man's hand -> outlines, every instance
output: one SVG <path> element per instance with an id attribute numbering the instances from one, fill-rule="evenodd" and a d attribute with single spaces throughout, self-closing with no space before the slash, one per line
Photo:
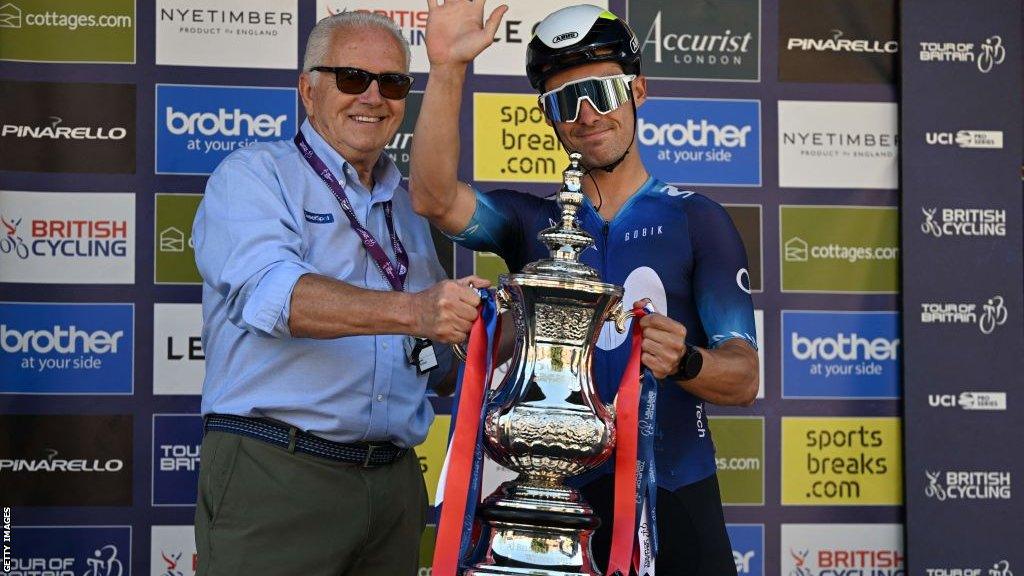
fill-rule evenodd
<path id="1" fill-rule="evenodd" d="M 649 368 L 656 378 L 661 379 L 675 373 L 678 369 L 680 361 L 686 349 L 685 340 L 687 331 L 684 325 L 662 314 L 648 314 L 639 320 L 643 335 L 641 360 L 642 364 Z M 644 299 L 634 303 L 633 308 L 642 307 L 651 300 Z"/>
<path id="2" fill-rule="evenodd" d="M 442 281 L 423 291 L 412 295 L 410 313 L 414 323 L 413 335 L 428 338 L 436 342 L 451 343 L 465 342 L 477 316 L 477 307 L 481 301 L 474 288 L 485 288 L 490 286 L 490 281 L 476 276 L 470 276 L 454 281 L 450 280 Z"/>
<path id="3" fill-rule="evenodd" d="M 438 0 L 427 0 L 429 13 L 426 31 L 426 42 L 428 58 L 432 66 L 468 64 L 472 60 L 492 43 L 503 15 L 508 9 L 507 5 L 502 5 L 492 11 L 485 23 L 483 19 L 485 0 L 447 0 L 442 3 Z"/>

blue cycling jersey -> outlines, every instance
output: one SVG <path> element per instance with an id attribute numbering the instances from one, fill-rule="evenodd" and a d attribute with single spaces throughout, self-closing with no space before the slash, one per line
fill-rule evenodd
<path id="1" fill-rule="evenodd" d="M 687 343 L 711 349 L 730 339 L 740 337 L 756 347 L 754 319 L 744 246 L 729 215 L 719 204 L 699 194 L 681 190 L 651 178 L 623 205 L 611 221 L 605 221 L 587 200 L 578 213 L 579 225 L 595 237 L 595 247 L 584 251 L 580 260 L 598 271 L 603 281 L 625 286 L 624 304 L 649 297 L 658 311 L 682 323 L 687 329 Z M 537 240 L 537 233 L 558 221 L 561 213 L 553 197 L 546 199 L 510 190 L 496 190 L 486 194 L 477 192 L 477 207 L 472 220 L 463 232 L 452 239 L 474 251 L 491 251 L 503 258 L 510 270 L 517 271 L 530 262 L 550 256 L 546 247 Z M 659 486 L 671 490 L 699 481 L 715 472 L 714 449 L 702 400 L 673 383 L 660 386 L 657 405 L 658 429 L 654 446 Z M 598 341 L 594 359 L 594 376 L 603 402 L 612 402 L 629 354 L 629 331 L 619 335 L 608 322 Z"/>

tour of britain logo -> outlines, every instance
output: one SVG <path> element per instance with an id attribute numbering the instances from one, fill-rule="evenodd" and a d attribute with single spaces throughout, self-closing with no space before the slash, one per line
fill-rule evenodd
<path id="1" fill-rule="evenodd" d="M 135 196 L 131 193 L 61 193 L 0 191 L 0 282 L 63 284 L 75 283 L 92 284 L 133 284 L 135 277 Z"/>
<path id="2" fill-rule="evenodd" d="M 13 576 L 45 575 L 78 576 L 129 576 L 132 566 L 132 528 L 128 526 L 17 526 L 13 532 L 13 538 L 5 544 L 5 550 L 10 546 L 11 554 L 10 568 L 4 567 L 3 574 Z"/>
<path id="3" fill-rule="evenodd" d="M 21 303 L 1 302 L 0 307 L 0 394 L 131 394 L 133 390 L 134 304 L 101 304 Z"/>
<path id="4" fill-rule="evenodd" d="M 992 35 L 984 38 L 980 42 L 944 41 L 925 41 L 919 42 L 918 61 L 932 63 L 973 64 L 980 73 L 987 74 L 1005 61 L 1006 51 L 1002 37 L 998 35 Z"/>
<path id="5" fill-rule="evenodd" d="M 925 470 L 925 476 L 926 484 L 924 488 L 924 493 L 927 498 L 943 502 L 961 500 L 1010 500 L 1012 496 L 1011 472 L 1007 471 L 949 470 Z"/>
<path id="6" fill-rule="evenodd" d="M 705 3 L 681 3 L 645 0 L 628 0 L 626 7 L 626 18 L 638 38 L 644 65 L 644 73 L 647 77 L 661 79 L 732 81 L 758 81 L 760 77 L 760 44 L 761 2 L 757 0 L 738 0 L 716 3 L 712 6 Z"/>
<path id="7" fill-rule="evenodd" d="M 153 414 L 152 506 L 194 506 L 196 502 L 200 459 L 200 449 L 203 433 L 203 418 L 197 414 Z"/>
<path id="8" fill-rule="evenodd" d="M 669 183 L 688 185 L 759 186 L 761 182 L 760 100 L 731 100 L 675 98 L 649 98 L 638 111 L 637 137 L 641 157 L 659 178 Z"/>
<path id="9" fill-rule="evenodd" d="M 4 38 L 0 45 L 0 60 L 40 62 L 135 64 L 136 22 L 136 0 L 95 0 L 88 2 L 66 2 L 62 0 L 16 0 L 0 4 L 0 28 Z"/>
<path id="10" fill-rule="evenodd" d="M 161 65 L 267 68 L 295 70 L 298 56 L 298 8 L 296 0 L 219 0 L 215 4 L 202 0 L 159 0 L 156 4 L 156 64 Z"/>
<path id="11" fill-rule="evenodd" d="M 958 324 L 975 325 L 981 333 L 987 335 L 991 334 L 999 327 L 1005 324 L 1009 317 L 1009 311 L 1002 296 L 997 293 L 980 304 L 968 302 L 929 302 L 921 304 L 920 318 L 921 324 Z"/>
<path id="12" fill-rule="evenodd" d="M 227 155 L 234 151 L 258 142 L 282 140 L 291 137 L 297 130 L 297 93 L 295 88 L 178 85 L 158 84 L 156 88 L 156 173 L 161 174 L 184 174 L 203 175 L 210 174 Z"/>
<path id="13" fill-rule="evenodd" d="M 966 566 L 961 564 L 953 567 L 926 567 L 924 572 L 925 576 L 1014 576 L 1009 560 L 1003 559 L 991 564 L 988 569 L 974 565 Z"/>

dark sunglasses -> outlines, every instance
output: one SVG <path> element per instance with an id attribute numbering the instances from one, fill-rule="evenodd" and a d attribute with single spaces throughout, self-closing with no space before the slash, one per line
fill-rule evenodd
<path id="1" fill-rule="evenodd" d="M 373 81 L 377 80 L 380 94 L 386 98 L 394 100 L 405 99 L 411 88 L 414 79 L 410 75 L 394 72 L 388 72 L 377 74 L 359 68 L 349 67 L 337 67 L 315 66 L 310 71 L 335 73 L 337 87 L 341 92 L 353 95 L 360 94 L 367 90 Z"/>

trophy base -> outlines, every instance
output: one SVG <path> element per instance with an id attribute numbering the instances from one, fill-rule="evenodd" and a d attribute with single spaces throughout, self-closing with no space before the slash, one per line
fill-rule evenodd
<path id="1" fill-rule="evenodd" d="M 594 563 L 590 548 L 591 535 L 600 525 L 600 520 L 583 500 L 577 490 L 560 486 L 530 485 L 513 481 L 505 483 L 481 505 L 477 512 L 486 524 L 487 551 L 478 562 L 464 571 L 465 576 L 531 575 L 536 576 L 601 576 Z"/>

